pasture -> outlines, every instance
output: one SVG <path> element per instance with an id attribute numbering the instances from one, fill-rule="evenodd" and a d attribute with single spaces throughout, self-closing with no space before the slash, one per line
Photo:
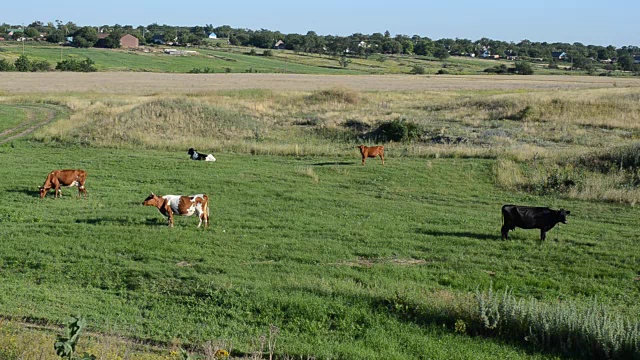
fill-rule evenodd
<path id="1" fill-rule="evenodd" d="M 533 296 L 544 301 L 582 301 L 594 297 L 630 316 L 639 314 L 636 247 L 639 208 L 514 194 L 498 190 L 491 180 L 491 161 L 462 159 L 400 159 L 389 156 L 386 166 L 372 161 L 363 168 L 357 159 L 291 158 L 239 155 L 220 156 L 216 164 L 189 161 L 183 152 L 52 148 L 24 142 L 13 148 L 3 147 L 0 154 L 7 176 L 0 186 L 6 200 L 1 203 L 2 273 L 0 312 L 12 318 L 59 324 L 70 314 L 81 313 L 87 316 L 93 329 L 134 338 L 169 343 L 174 339 L 197 344 L 214 339 L 231 339 L 240 352 L 251 353 L 250 343 L 275 324 L 280 330 L 278 353 L 343 358 L 418 358 L 425 353 L 441 358 L 528 357 L 516 347 L 453 334 L 430 318 L 403 318 L 390 309 L 399 299 L 436 308 L 442 297 L 462 296 L 479 288 L 512 288 L 519 297 Z M 511 242 L 500 241 L 500 206 L 504 203 L 524 203 L 568 208 L 573 212 L 570 223 L 552 231 L 547 242 L 539 243 L 537 231 L 516 231 Z M 207 192 L 211 197 L 212 227 L 196 230 L 196 218 L 178 218 L 172 230 L 156 209 L 140 205 L 151 190 L 161 194 Z M 88 170 L 88 201 L 75 199 L 75 189 L 65 189 L 63 199 L 38 199 L 36 190 L 49 169 L 73 166 Z"/>
<path id="2" fill-rule="evenodd" d="M 474 292 L 509 289 L 517 299 L 533 299 L 550 306 L 573 304 L 583 310 L 595 300 L 613 316 L 632 321 L 640 316 L 637 244 L 640 209 L 624 201 L 573 195 L 569 192 L 535 192 L 516 184 L 518 169 L 553 169 L 559 163 L 614 145 L 634 145 L 638 140 L 637 84 L 630 80 L 625 87 L 586 79 L 537 78 L 542 88 L 513 87 L 514 76 L 507 81 L 494 80 L 494 89 L 391 91 L 230 90 L 217 92 L 145 93 L 145 87 L 99 93 L 21 91 L 0 96 L 0 111 L 15 119 L 11 129 L 28 121 L 31 109 L 41 109 L 51 123 L 0 146 L 0 160 L 5 174 L 0 190 L 4 197 L 0 205 L 0 316 L 11 321 L 8 327 L 0 323 L 0 344 L 17 356 L 25 351 L 9 339 L 22 338 L 37 331 L 16 330 L 20 323 L 58 325 L 71 315 L 86 315 L 91 334 L 79 350 L 83 352 L 106 333 L 128 341 L 161 346 L 146 355 L 169 360 L 176 343 L 201 353 L 205 343 L 233 344 L 232 357 L 268 357 L 266 346 L 260 353 L 261 336 L 278 337 L 274 352 L 279 358 L 300 357 L 360 359 L 461 358 L 558 358 L 562 355 L 527 341 L 478 336 Z M 542 243 L 536 230 L 516 230 L 509 241 L 500 240 L 501 206 L 510 203 L 570 209 L 569 224 L 556 226 Z M 409 141 L 385 144 L 385 166 L 376 158 L 361 166 L 357 146 L 364 135 L 344 125 L 347 119 L 373 130 L 379 123 L 400 117 L 419 125 L 421 136 Z M 157 209 L 141 205 L 151 191 L 157 194 L 209 194 L 212 225 L 198 230 L 195 217 L 178 217 L 172 230 Z M 39 199 L 37 190 L 51 169 L 80 168 L 87 170 L 88 200 L 76 199 L 77 190 L 64 188 L 62 199 Z M 216 155 L 217 163 L 189 161 L 185 150 L 191 147 Z M 464 144 L 442 144 L 435 137 L 468 138 Z M 638 190 L 620 185 L 623 196 L 636 196 Z M 51 342 L 40 348 L 53 360 Z"/>

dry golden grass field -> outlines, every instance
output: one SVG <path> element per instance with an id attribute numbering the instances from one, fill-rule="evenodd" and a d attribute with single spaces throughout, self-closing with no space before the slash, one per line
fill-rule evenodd
<path id="1" fill-rule="evenodd" d="M 164 92 L 179 93 L 224 90 L 259 89 L 305 91 L 338 87 L 344 87 L 360 91 L 438 91 L 461 90 L 564 90 L 593 88 L 640 87 L 640 79 L 584 76 L 521 76 L 461 75 L 457 76 L 445 75 L 309 75 L 287 74 L 183 74 L 125 72 L 75 73 L 50 72 L 46 73 L 27 73 L 7 72 L 0 75 L 0 90 L 7 93 L 60 92 L 134 93 L 141 94 Z"/>

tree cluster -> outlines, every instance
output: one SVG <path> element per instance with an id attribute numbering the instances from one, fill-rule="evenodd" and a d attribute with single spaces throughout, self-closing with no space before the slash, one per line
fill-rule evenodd
<path id="1" fill-rule="evenodd" d="M 519 42 L 508 42 L 483 38 L 477 40 L 444 38 L 436 40 L 417 35 L 410 36 L 400 34 L 393 36 L 388 32 L 368 34 L 356 33 L 348 36 L 320 35 L 313 31 L 308 31 L 305 35 L 294 33 L 286 34 L 281 32 L 264 29 L 255 30 L 232 27 L 228 25 L 214 27 L 210 24 L 190 27 L 153 24 L 135 27 L 128 25 L 104 25 L 97 27 L 79 27 L 74 23 L 57 20 L 53 23 L 33 22 L 23 29 L 24 36 L 32 37 L 46 34 L 46 40 L 55 43 L 63 42 L 68 37 L 73 37 L 72 46 L 87 47 L 96 45 L 98 32 L 111 34 L 101 45 L 107 47 L 119 47 L 118 39 L 125 34 L 130 34 L 139 38 L 141 44 L 150 44 L 160 41 L 167 43 L 200 45 L 206 43 L 209 33 L 215 33 L 219 39 L 227 39 L 230 44 L 235 45 L 269 49 L 279 40 L 284 41 L 286 50 L 341 56 L 345 53 L 349 56 L 367 57 L 374 54 L 409 54 L 444 59 L 452 55 L 480 56 L 485 52 L 502 57 L 509 57 L 531 61 L 553 61 L 552 52 L 557 51 L 564 52 L 567 56 L 563 61 L 571 63 L 574 68 L 588 70 L 591 63 L 616 59 L 617 67 L 623 70 L 631 71 L 638 70 L 633 57 L 640 54 L 639 46 L 624 46 L 620 48 L 613 46 L 585 45 L 581 43 L 552 43 L 523 40 Z M 8 29 L 14 27 L 3 23 L 0 27 L 0 36 L 6 35 Z M 23 36 L 21 32 L 12 36 Z"/>

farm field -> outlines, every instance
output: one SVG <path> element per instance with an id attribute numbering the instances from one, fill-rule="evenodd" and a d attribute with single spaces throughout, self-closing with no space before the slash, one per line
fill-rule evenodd
<path id="1" fill-rule="evenodd" d="M 421 56 L 409 56 L 376 54 L 367 58 L 351 57 L 349 65 L 345 68 L 339 64 L 338 57 L 326 54 L 316 54 L 283 50 L 271 50 L 271 56 L 264 56 L 264 49 L 234 46 L 174 47 L 169 46 L 147 47 L 145 51 L 132 51 L 121 49 L 84 48 L 62 47 L 39 43 L 29 43 L 23 48 L 23 44 L 10 42 L 0 45 L 0 57 L 13 62 L 22 54 L 32 59 L 48 61 L 54 67 L 58 61 L 72 58 L 77 59 L 92 58 L 98 71 L 116 72 L 120 71 L 133 72 L 184 73 L 197 69 L 215 73 L 243 73 L 247 72 L 344 75 L 367 74 L 411 74 L 415 67 L 421 67 L 425 74 L 433 75 L 441 71 L 454 75 L 473 75 L 484 74 L 485 69 L 500 65 L 513 66 L 513 60 L 489 60 L 466 57 L 453 56 L 444 60 Z M 546 63 L 531 63 L 536 74 L 553 75 L 586 75 L 584 71 L 568 71 L 561 69 L 549 69 Z M 166 48 L 198 52 L 187 56 L 168 55 L 163 52 Z M 613 72 L 612 75 L 627 76 L 622 72 Z"/>
<path id="2" fill-rule="evenodd" d="M 548 309 L 570 309 L 554 318 L 574 319 L 619 331 L 606 339 L 637 338 L 633 325 L 640 314 L 640 261 L 637 250 L 639 221 L 640 83 L 633 79 L 547 76 L 347 76 L 263 74 L 166 74 L 113 72 L 88 74 L 4 74 L 0 79 L 0 130 L 0 160 L 5 176 L 0 186 L 4 199 L 0 206 L 0 358 L 16 359 L 41 352 L 45 359 L 56 359 L 52 346 L 57 329 L 70 315 L 85 315 L 90 329 L 79 348 L 105 359 L 178 359 L 180 346 L 203 355 L 213 344 L 230 351 L 233 358 L 279 358 L 410 359 L 414 358 L 487 359 L 564 358 L 562 345 L 545 342 L 533 328 L 535 320 L 492 330 L 491 303 L 484 294 L 506 292 L 533 314 Z M 516 230 L 509 241 L 500 240 L 501 205 L 511 203 L 570 209 L 569 224 L 560 224 L 540 243 L 538 230 Z M 211 199 L 211 227 L 197 230 L 197 218 L 178 218 L 172 230 L 157 209 L 141 205 L 151 191 L 161 195 L 207 193 Z M 51 169 L 80 168 L 87 170 L 88 199 L 76 199 L 77 188 L 63 188 L 62 199 L 39 199 L 37 190 Z M 356 144 L 385 143 L 386 165 L 373 158 L 361 167 Z M 189 161 L 186 148 L 215 153 L 216 163 Z M 385 138 L 389 123 L 406 132 L 395 142 Z M 589 357 L 591 349 L 567 351 L 572 357 Z M 587 332 L 573 328 L 569 340 Z M 275 350 L 269 350 L 267 340 L 276 338 Z M 587 313 L 600 318 L 585 321 Z"/>
<path id="3" fill-rule="evenodd" d="M 510 288 L 520 297 L 533 296 L 543 301 L 582 301 L 594 297 L 633 317 L 639 314 L 636 245 L 639 208 L 507 193 L 496 188 L 491 179 L 491 161 L 467 159 L 406 159 L 389 154 L 385 167 L 373 160 L 362 168 L 357 158 L 291 158 L 219 154 L 217 163 L 190 162 L 182 152 L 46 147 L 25 141 L 0 149 L 0 158 L 8 177 L 0 186 L 6 200 L 0 205 L 3 243 L 0 314 L 40 322 L 60 323 L 71 314 L 85 314 L 93 329 L 134 338 L 168 342 L 177 337 L 186 344 L 218 339 L 233 340 L 239 353 L 251 353 L 251 339 L 267 331 L 271 323 L 280 329 L 278 353 L 346 358 L 418 358 L 426 353 L 438 358 L 530 357 L 517 347 L 451 334 L 436 319 L 407 318 L 393 311 L 396 302 L 403 301 L 430 306 L 446 297 L 487 288 Z M 526 203 L 571 209 L 570 223 L 552 231 L 547 242 L 539 243 L 537 231 L 515 231 L 512 242 L 499 240 L 500 206 L 504 203 Z M 159 194 L 205 192 L 211 196 L 212 227 L 197 230 L 195 218 L 178 218 L 176 227 L 170 230 L 156 209 L 140 205 L 151 190 Z M 38 198 L 36 189 L 51 168 L 81 167 L 88 171 L 89 200 L 75 200 L 76 189 L 63 190 L 63 199 Z"/>
<path id="4" fill-rule="evenodd" d="M 216 91 L 221 90 L 242 90 L 259 89 L 279 91 L 308 91 L 321 89 L 344 88 L 362 91 L 481 91 L 558 90 L 627 87 L 640 87 L 640 79 L 575 76 L 498 76 L 494 75 L 476 76 L 451 76 L 447 75 L 427 76 L 388 75 L 366 76 L 353 75 L 347 76 L 283 74 L 167 74 L 110 72 L 88 74 L 51 72 L 47 73 L 24 73 L 6 72 L 0 78 L 0 91 L 7 95 L 18 93 L 83 92 L 134 94 L 155 94 L 162 93 L 170 87 L 175 93 Z"/>

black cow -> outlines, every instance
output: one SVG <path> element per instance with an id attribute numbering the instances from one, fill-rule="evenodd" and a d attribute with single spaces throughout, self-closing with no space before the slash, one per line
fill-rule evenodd
<path id="1" fill-rule="evenodd" d="M 544 241 L 546 237 L 546 232 L 552 229 L 556 224 L 561 222 L 567 224 L 566 216 L 570 214 L 570 211 L 565 211 L 564 209 L 556 210 L 549 209 L 548 207 L 534 207 L 511 205 L 503 205 L 502 210 L 503 225 L 501 229 L 502 239 L 508 239 L 508 232 L 515 229 L 517 227 L 525 229 L 532 229 L 536 228 L 541 230 L 540 238 Z"/>

